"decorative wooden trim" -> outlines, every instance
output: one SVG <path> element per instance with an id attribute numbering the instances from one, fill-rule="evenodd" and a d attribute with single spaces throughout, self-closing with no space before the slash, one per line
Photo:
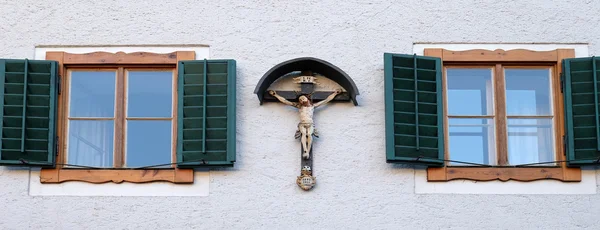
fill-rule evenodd
<path id="1" fill-rule="evenodd" d="M 77 64 L 75 65 L 84 64 L 177 64 L 179 53 L 196 53 L 193 51 L 179 51 L 177 52 L 163 54 L 144 52 L 125 53 L 123 52 L 112 53 L 106 52 L 96 52 L 81 54 L 77 54 L 62 52 L 47 52 L 47 55 L 54 55 L 53 53 L 64 53 L 63 64 L 66 65 Z"/>
<path id="2" fill-rule="evenodd" d="M 192 183 L 194 182 L 194 176 L 193 169 L 167 169 L 145 170 L 110 169 L 104 170 L 76 169 L 60 169 L 57 178 L 55 174 L 41 173 L 40 178 L 41 183 L 60 183 L 68 181 L 77 181 L 93 183 L 97 184 L 110 182 L 117 183 L 127 182 L 136 183 L 158 182 L 158 181 L 175 183 L 179 184 Z"/>
<path id="3" fill-rule="evenodd" d="M 574 49 L 558 49 L 557 52 L 558 58 L 557 63 L 554 69 L 555 73 L 554 74 L 555 78 L 553 82 L 554 86 L 555 85 L 559 87 L 554 87 L 553 95 L 561 95 L 560 88 L 561 84 L 560 73 L 562 73 L 562 60 L 568 58 L 575 58 L 575 53 Z M 562 135 L 566 135 L 565 126 L 565 115 L 563 112 L 555 114 L 556 119 L 554 119 L 556 127 L 560 127 L 561 131 L 556 139 L 559 139 L 560 141 L 556 141 L 556 148 L 557 159 L 566 160 L 566 156 L 562 153 L 565 153 L 564 145 Z M 564 177 L 567 178 L 576 177 L 577 173 L 572 170 L 582 170 L 579 168 L 568 168 L 566 162 L 561 162 L 560 165 L 564 170 Z M 564 104 L 564 97 L 560 96 L 560 97 L 553 98 L 555 110 L 560 111 L 565 111 Z M 579 177 L 581 177 L 581 172 L 579 171 Z"/>
<path id="4" fill-rule="evenodd" d="M 503 74 L 501 69 L 505 65 L 499 63 L 516 62 L 520 65 L 525 65 L 543 63 L 552 67 L 553 72 L 552 85 L 554 113 L 555 138 L 555 152 L 557 161 L 564 161 L 565 159 L 562 138 L 564 134 L 564 103 L 560 91 L 560 73 L 562 69 L 561 63 L 563 59 L 576 57 L 573 49 L 558 49 L 550 51 L 534 51 L 521 49 L 505 51 L 506 50 L 498 50 L 492 51 L 479 49 L 462 51 L 453 51 L 437 49 L 424 49 L 424 55 L 441 58 L 443 62 L 459 65 L 479 63 L 494 64 L 496 69 L 495 74 Z M 505 181 L 511 180 L 522 181 L 531 181 L 547 179 L 552 179 L 567 182 L 580 182 L 582 177 L 580 168 L 568 168 L 565 162 L 560 162 L 557 167 L 524 167 L 520 168 L 504 167 L 453 167 L 427 168 L 428 181 L 433 182 L 447 181 L 461 179 L 480 181 L 490 181 L 494 180 Z M 502 106 L 505 102 L 500 105 L 496 105 L 496 114 L 500 116 L 503 114 L 498 114 L 498 106 Z M 507 159 L 499 159 L 501 165 L 506 163 Z M 448 159 L 448 148 L 446 143 L 445 155 Z M 445 106 L 444 112 L 444 116 L 447 117 L 447 106 Z M 444 90 L 446 86 L 445 76 L 443 82 Z M 449 137 L 448 132 L 445 132 L 446 141 Z M 506 151 L 504 146 L 496 148 Z M 495 82 L 497 86 L 500 87 L 497 80 Z M 495 124 L 499 128 L 501 124 Z"/>
<path id="5" fill-rule="evenodd" d="M 62 78 L 66 72 L 66 68 L 62 64 L 64 61 L 64 52 L 46 52 L 46 60 L 53 60 L 59 62 L 58 68 L 59 76 L 62 84 L 57 100 L 57 108 L 58 116 L 56 120 L 57 122 L 57 128 L 56 130 L 58 138 L 58 144 L 59 146 L 57 150 L 56 162 L 60 163 L 64 162 L 63 157 L 65 151 L 63 141 L 63 133 L 65 129 L 65 125 L 62 117 L 66 116 L 65 111 L 64 103 L 63 101 L 65 97 L 64 92 L 65 84 L 63 84 L 64 78 Z M 60 170 L 61 170 L 62 166 L 57 164 L 55 168 L 42 168 L 40 174 L 40 179 L 44 177 L 47 178 L 54 178 L 58 179 Z"/>
<path id="6" fill-rule="evenodd" d="M 62 164 L 66 161 L 64 153 L 66 153 L 67 149 L 64 136 L 67 134 L 66 125 L 67 119 L 66 106 L 68 95 L 68 87 L 67 64 L 69 68 L 92 67 L 96 68 L 103 67 L 119 68 L 136 67 L 135 65 L 150 65 L 158 67 L 175 67 L 174 74 L 174 82 L 177 82 L 177 72 L 176 70 L 178 61 L 187 60 L 195 60 L 195 51 L 178 51 L 173 53 L 163 54 L 159 54 L 142 52 L 132 53 L 117 52 L 117 53 L 98 52 L 83 54 L 74 54 L 62 52 L 46 52 L 46 60 L 53 60 L 59 62 L 59 74 L 62 78 L 62 82 L 61 93 L 58 97 L 58 127 L 57 131 L 60 137 L 57 160 L 57 166 L 53 169 L 41 169 L 40 177 L 41 183 L 59 183 L 67 181 L 80 181 L 94 183 L 105 183 L 109 182 L 120 183 L 124 181 L 135 183 L 144 183 L 158 181 L 163 181 L 175 183 L 193 183 L 194 179 L 194 173 L 193 169 L 178 169 L 180 168 L 148 170 L 148 169 L 141 170 L 127 169 L 71 169 L 63 168 Z M 176 146 L 173 144 L 173 162 L 176 162 Z M 172 139 L 176 140 L 176 128 Z M 176 100 L 174 100 L 174 110 L 176 113 Z M 177 94 L 176 89 L 173 94 Z"/>
<path id="7" fill-rule="evenodd" d="M 76 70 L 89 70 L 87 71 L 104 70 L 109 69 L 114 70 L 119 69 L 117 68 L 122 67 L 129 70 L 135 70 L 158 69 L 162 69 L 173 68 L 175 64 L 155 64 L 157 65 L 151 64 L 75 64 L 77 65 L 72 64 L 68 66 L 69 71 Z"/>
<path id="8" fill-rule="evenodd" d="M 492 50 L 477 49 L 462 51 L 454 51 L 443 49 L 425 49 L 425 53 L 434 54 L 438 57 L 442 58 L 443 61 L 448 62 L 557 62 L 558 60 L 557 50 L 549 51 L 535 51 L 523 49 L 517 49 L 505 51 L 501 49 Z"/>
<path id="9" fill-rule="evenodd" d="M 505 182 L 506 181 L 512 180 L 525 182 L 548 179 L 552 179 L 565 182 L 581 182 L 581 168 L 544 167 L 542 168 L 539 167 L 535 168 L 531 167 L 527 168 L 474 168 L 449 167 L 433 168 L 427 168 L 427 180 L 430 182 L 441 182 L 461 179 L 481 181 L 490 181 L 497 180 Z"/>
<path id="10" fill-rule="evenodd" d="M 177 110 L 178 106 L 184 106 L 178 104 L 177 95 L 178 89 L 177 85 L 178 79 L 178 69 L 179 65 L 176 65 L 176 67 L 174 70 L 174 87 L 173 94 L 174 92 L 173 98 L 176 100 L 173 100 L 173 115 L 174 113 L 173 121 L 174 127 L 172 135 L 173 140 L 172 149 L 173 154 L 172 157 L 172 162 L 177 162 L 177 144 L 178 132 L 177 127 L 178 121 Z M 177 62 L 187 60 L 195 60 L 195 52 L 177 51 Z M 175 168 L 174 169 L 177 175 L 181 174 L 185 174 L 186 169 L 178 169 L 174 164 Z M 193 170 L 192 173 L 193 175 Z M 181 175 L 184 176 L 186 175 Z"/>

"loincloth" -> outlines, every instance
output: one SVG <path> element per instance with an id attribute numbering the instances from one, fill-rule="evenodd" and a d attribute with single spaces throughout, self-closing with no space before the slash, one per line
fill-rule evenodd
<path id="1" fill-rule="evenodd" d="M 295 134 L 295 138 L 297 139 L 301 136 L 300 127 L 302 127 L 308 129 L 312 127 L 313 128 L 312 131 L 313 131 L 310 135 L 314 136 L 318 138 L 319 136 L 319 135 L 314 125 L 314 123 L 304 123 L 302 122 L 298 124 L 298 130 L 296 130 Z"/>

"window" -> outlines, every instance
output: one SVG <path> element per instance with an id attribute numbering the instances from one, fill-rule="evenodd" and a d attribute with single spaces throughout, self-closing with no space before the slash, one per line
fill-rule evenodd
<path id="1" fill-rule="evenodd" d="M 60 52 L 46 52 L 47 61 L 9 60 L 0 60 L 0 75 L 5 91 L 1 92 L 6 99 L 2 107 L 2 136 L 3 140 L 0 152 L 0 165 L 43 166 L 40 176 L 42 183 L 60 183 L 66 181 L 81 181 L 95 183 L 115 182 L 119 183 L 123 181 L 138 183 L 157 181 L 166 181 L 176 183 L 193 183 L 193 168 L 233 166 L 235 158 L 235 60 L 208 60 L 196 61 L 194 51 L 179 51 L 165 54 L 147 53 L 110 53 L 102 52 L 79 54 Z"/>
<path id="2" fill-rule="evenodd" d="M 175 119 L 176 109 L 173 101 L 176 97 L 174 68 L 159 69 L 131 68 L 120 67 L 113 69 L 100 69 L 94 70 L 73 68 L 68 70 L 67 96 L 69 95 L 67 110 L 68 116 L 66 164 L 104 168 L 131 168 L 157 165 L 168 168 L 172 162 L 174 149 L 173 138 L 176 127 Z"/>
<path id="3" fill-rule="evenodd" d="M 556 156 L 553 118 L 554 110 L 552 103 L 554 87 L 551 83 L 553 72 L 552 67 L 546 66 L 523 66 L 498 64 L 494 66 L 476 66 L 470 67 L 444 65 L 446 86 L 445 95 L 447 102 L 447 115 L 445 119 L 448 128 L 448 153 L 449 165 L 467 165 L 458 161 L 488 165 L 521 165 L 555 161 Z"/>
<path id="4" fill-rule="evenodd" d="M 488 180 L 510 180 L 529 181 L 543 179 L 554 179 L 564 181 L 581 181 L 581 172 L 579 168 L 568 168 L 563 154 L 564 110 L 560 76 L 562 59 L 574 57 L 574 50 L 559 50 L 539 52 L 524 50 L 496 51 L 478 50 L 454 51 L 439 49 L 425 49 L 425 56 L 386 54 L 386 116 L 388 162 L 414 163 L 428 165 L 428 181 L 447 181 L 455 179 Z"/>

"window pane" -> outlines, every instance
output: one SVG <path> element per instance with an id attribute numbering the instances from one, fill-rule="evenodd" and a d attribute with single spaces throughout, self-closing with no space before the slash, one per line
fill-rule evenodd
<path id="1" fill-rule="evenodd" d="M 127 107 L 128 113 L 127 117 L 171 117 L 172 111 L 172 92 L 173 86 L 172 79 L 173 73 L 170 71 L 161 72 L 137 71 L 128 71 L 128 103 Z"/>
<path id="2" fill-rule="evenodd" d="M 494 125 L 493 119 L 455 119 L 451 118 L 449 121 L 449 159 L 451 160 L 491 165 L 496 164 Z M 449 165 L 466 165 L 468 164 L 454 163 L 450 162 Z"/>
<path id="3" fill-rule="evenodd" d="M 468 69 L 464 68 L 448 68 L 446 72 L 447 85 L 448 89 L 447 97 L 448 101 L 448 115 L 493 115 L 493 100 L 492 69 L 472 68 Z"/>
<path id="4" fill-rule="evenodd" d="M 99 167 L 113 167 L 113 151 L 114 129 L 114 124 L 112 120 L 72 120 L 69 121 L 68 158 L 68 163 L 71 164 Z"/>
<path id="5" fill-rule="evenodd" d="M 510 165 L 534 163 L 543 162 L 554 161 L 554 152 L 552 119 L 508 119 L 508 160 Z"/>
<path id="6" fill-rule="evenodd" d="M 127 142 L 126 163 L 127 167 L 137 167 L 171 163 L 172 149 L 172 144 L 171 135 L 172 137 L 171 121 L 149 121 L 131 120 L 127 122 Z M 172 166 L 163 166 L 167 168 Z"/>
<path id="7" fill-rule="evenodd" d="M 507 115 L 552 115 L 551 109 L 550 78 L 550 69 L 505 69 L 506 91 L 506 97 Z"/>
<path id="8" fill-rule="evenodd" d="M 71 73 L 70 92 L 70 117 L 114 117 L 115 97 L 115 80 L 116 72 L 112 71 L 97 72 L 81 71 L 74 71 Z"/>

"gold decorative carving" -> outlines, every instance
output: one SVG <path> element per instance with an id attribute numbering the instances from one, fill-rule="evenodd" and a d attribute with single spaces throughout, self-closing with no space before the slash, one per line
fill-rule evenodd
<path id="1" fill-rule="evenodd" d="M 301 171 L 301 175 L 297 177 L 297 181 L 296 182 L 299 187 L 306 191 L 307 191 L 313 188 L 316 183 L 316 179 L 312 174 L 311 168 L 308 166 L 304 166 Z"/>

